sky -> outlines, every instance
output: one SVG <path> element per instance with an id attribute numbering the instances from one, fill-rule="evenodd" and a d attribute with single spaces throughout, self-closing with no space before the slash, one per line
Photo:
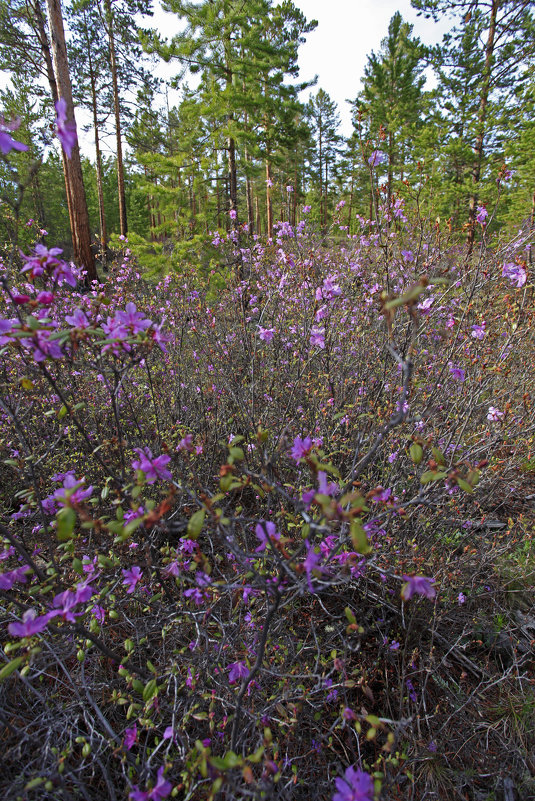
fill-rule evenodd
<path id="1" fill-rule="evenodd" d="M 389 21 L 395 12 L 399 11 L 404 19 L 414 25 L 413 33 L 427 44 L 438 43 L 449 26 L 447 22 L 436 24 L 422 16 L 418 17 L 409 0 L 293 0 L 309 21 L 314 19 L 319 22 L 316 30 L 308 34 L 306 43 L 299 50 L 300 81 L 311 80 L 318 76 L 317 85 L 304 93 L 302 100 L 306 101 L 310 92 L 323 88 L 337 104 L 341 120 L 340 134 L 348 137 L 352 131 L 350 107 L 346 100 L 354 100 L 361 89 L 361 81 L 368 55 L 380 49 L 382 39 L 387 35 Z M 176 16 L 162 11 L 158 0 L 153 0 L 156 8 L 154 15 L 138 21 L 144 27 L 157 28 L 163 36 L 170 36 L 181 28 L 181 22 Z M 77 120 L 83 154 L 93 160 L 94 156 L 93 136 L 89 133 L 83 133 L 82 126 L 90 122 L 90 114 L 77 111 Z M 160 62 L 154 72 L 162 78 L 170 79 L 180 71 L 178 63 L 167 64 Z M 113 136 L 104 138 L 103 151 L 113 152 Z M 179 103 L 180 93 L 171 91 L 169 95 L 169 104 Z M 5 76 L 0 75 L 0 86 L 5 84 Z M 432 86 L 432 73 L 426 75 Z"/>

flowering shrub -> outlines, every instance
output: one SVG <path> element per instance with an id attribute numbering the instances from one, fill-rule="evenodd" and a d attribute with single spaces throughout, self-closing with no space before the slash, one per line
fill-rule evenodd
<path id="1" fill-rule="evenodd" d="M 471 648 L 465 627 L 501 593 L 498 561 L 529 542 L 523 503 L 532 470 L 533 376 L 525 373 L 525 354 L 533 344 L 531 285 L 523 256 L 526 240 L 498 246 L 467 264 L 464 252 L 421 225 L 417 238 L 397 198 L 377 224 L 362 220 L 362 234 L 329 251 L 306 226 L 280 225 L 274 242 L 217 237 L 222 256 L 243 260 L 245 281 L 232 276 L 219 293 L 195 270 L 167 277 L 155 287 L 143 282 L 127 248 L 108 284 L 79 288 L 76 269 L 62 260 L 60 249 L 39 244 L 2 275 L 0 436 L 2 459 L 0 711 L 6 769 L 0 783 L 15 798 L 305 798 L 362 799 L 410 797 L 403 788 L 408 776 L 424 793 L 430 751 L 438 761 L 452 729 L 488 690 L 525 676 L 530 651 L 512 650 L 512 672 Z M 67 147 L 73 136 L 58 109 L 58 134 Z M 469 675 L 478 680 L 477 696 L 458 689 Z M 381 165 L 381 152 L 373 152 L 369 167 Z M 487 529 L 487 516 L 498 517 L 498 529 Z"/>

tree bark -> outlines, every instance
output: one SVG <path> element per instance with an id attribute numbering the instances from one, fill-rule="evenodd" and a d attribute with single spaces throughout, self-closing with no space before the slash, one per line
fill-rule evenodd
<path id="1" fill-rule="evenodd" d="M 110 64 L 112 79 L 116 136 L 118 193 L 119 205 L 120 231 L 122 236 L 126 236 L 128 229 L 127 223 L 124 169 L 122 149 L 122 143 L 120 109 L 117 71 L 116 54 L 113 23 L 113 17 L 110 0 L 104 0 L 108 30 L 107 30 L 110 48 Z"/>
<path id="2" fill-rule="evenodd" d="M 97 103 L 96 82 L 91 55 L 91 45 L 87 32 L 87 24 L 86 26 L 86 39 L 88 51 L 88 59 L 90 78 L 94 132 L 96 159 L 96 171 L 99 213 L 100 242 L 101 258 L 102 264 L 105 266 L 107 262 L 107 229 L 104 204 L 103 181 L 102 160 L 100 146 L 98 126 Z"/>
<path id="3" fill-rule="evenodd" d="M 67 160 L 63 152 L 66 175 L 67 194 L 70 198 L 72 209 L 72 233 L 74 253 L 74 260 L 87 271 L 87 277 L 89 281 L 98 280 L 93 254 L 91 248 L 91 237 L 88 212 L 80 158 L 79 147 L 77 141 L 72 148 L 71 158 Z M 68 121 L 75 123 L 74 110 L 61 7 L 60 0 L 47 0 L 48 12 L 55 80 L 59 97 L 63 98 L 66 103 L 66 116 Z"/>

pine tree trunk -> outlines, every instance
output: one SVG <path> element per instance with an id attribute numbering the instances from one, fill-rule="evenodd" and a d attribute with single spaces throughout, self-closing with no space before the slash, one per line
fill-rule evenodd
<path id="1" fill-rule="evenodd" d="M 480 182 L 485 131 L 485 125 L 490 87 L 490 82 L 495 40 L 497 14 L 500 0 L 492 0 L 489 25 L 489 29 L 485 51 L 485 62 L 483 72 L 483 81 L 480 98 L 478 116 L 478 124 L 474 149 L 474 160 L 472 170 L 472 183 L 473 187 L 469 202 L 469 223 L 467 243 L 468 247 L 468 254 L 472 253 L 475 236 L 479 182 Z"/>
<path id="2" fill-rule="evenodd" d="M 110 0 L 104 0 L 108 29 L 108 34 L 110 49 L 110 64 L 112 79 L 116 136 L 118 193 L 119 205 L 120 231 L 122 236 L 127 236 L 127 222 L 124 171 L 122 148 L 121 124 L 119 98 L 115 42 L 113 24 L 113 18 Z"/>
<path id="3" fill-rule="evenodd" d="M 91 87 L 91 96 L 95 142 L 96 162 L 96 170 L 99 216 L 100 240 L 100 255 L 102 263 L 105 266 L 107 262 L 107 229 L 104 204 L 103 181 L 102 160 L 100 146 L 98 126 L 97 103 L 96 82 L 91 55 L 91 44 L 87 35 L 87 24 L 86 27 L 86 38 L 88 53 L 89 74 Z"/>
<path id="4" fill-rule="evenodd" d="M 45 21 L 42 9 L 40 4 L 40 0 L 35 0 L 32 6 L 42 53 L 44 59 L 53 102 L 56 103 L 59 98 L 49 41 L 46 31 Z M 72 206 L 71 193 L 67 171 L 67 160 L 62 150 L 62 165 L 64 177 L 69 224 L 71 232 L 71 238 L 74 227 L 74 220 L 72 210 Z"/>
<path id="5" fill-rule="evenodd" d="M 231 216 L 231 230 L 238 231 L 238 213 L 237 190 L 237 172 L 236 167 L 235 144 L 234 138 L 230 136 L 227 143 L 228 153 L 229 192 L 229 210 L 236 212 L 235 216 Z"/>
<path id="6" fill-rule="evenodd" d="M 266 199 L 267 221 L 267 234 L 268 238 L 272 238 L 273 232 L 273 214 L 271 192 L 271 185 L 272 181 L 271 176 L 271 166 L 269 160 L 269 152 L 266 162 Z"/>
<path id="7" fill-rule="evenodd" d="M 91 237 L 87 205 L 81 166 L 79 147 L 77 141 L 73 146 L 70 160 L 64 157 L 67 177 L 68 195 L 70 195 L 72 214 L 72 235 L 75 261 L 86 269 L 88 281 L 98 280 L 93 254 L 91 248 Z M 54 72 L 58 95 L 66 101 L 66 117 L 70 122 L 75 122 L 72 94 L 60 0 L 47 0 Z"/>

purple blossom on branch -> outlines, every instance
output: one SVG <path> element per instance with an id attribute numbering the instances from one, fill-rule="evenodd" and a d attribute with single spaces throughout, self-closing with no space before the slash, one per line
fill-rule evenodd
<path id="1" fill-rule="evenodd" d="M 374 786 L 373 781 L 369 774 L 350 766 L 346 770 L 343 778 L 336 778 L 335 781 L 337 791 L 333 796 L 332 801 L 372 801 L 374 793 Z"/>
<path id="2" fill-rule="evenodd" d="M 135 449 L 140 458 L 132 462 L 132 469 L 139 470 L 144 473 L 148 484 L 152 484 L 158 479 L 172 481 L 172 476 L 166 466 L 170 461 L 170 456 L 163 454 L 158 457 L 153 457 L 151 450 L 147 446 L 143 449 L 139 448 Z"/>
<path id="3" fill-rule="evenodd" d="M 127 593 L 131 595 L 134 591 L 138 583 L 142 578 L 142 573 L 141 568 L 137 566 L 133 566 L 132 568 L 125 570 L 124 568 L 122 571 L 124 577 L 123 584 L 127 586 Z"/>
<path id="4" fill-rule="evenodd" d="M 173 787 L 171 783 L 164 779 L 163 775 L 164 771 L 164 766 L 161 766 L 158 771 L 156 785 L 150 790 L 141 792 L 135 784 L 129 795 L 130 801 L 159 801 L 168 797 Z"/>
<path id="5" fill-rule="evenodd" d="M 404 575 L 403 578 L 406 583 L 404 584 L 401 592 L 401 596 L 404 601 L 408 601 L 415 594 L 422 595 L 430 600 L 434 599 L 436 595 L 436 591 L 433 587 L 434 579 L 421 576 L 412 576 Z"/>
<path id="6" fill-rule="evenodd" d="M 375 167 L 386 161 L 387 157 L 384 153 L 378 150 L 374 150 L 368 160 L 368 162 L 371 167 Z"/>
<path id="7" fill-rule="evenodd" d="M 28 150 L 28 146 L 14 139 L 9 135 L 8 131 L 12 131 L 17 130 L 20 125 L 20 117 L 10 122 L 6 122 L 3 117 L 0 116 L 0 151 L 5 155 L 13 149 L 17 151 L 24 151 Z"/>
<path id="8" fill-rule="evenodd" d="M 56 611 L 51 612 L 39 617 L 34 609 L 30 607 L 23 615 L 22 622 L 15 622 L 8 625 L 8 630 L 11 635 L 19 637 L 26 637 L 43 631 L 51 618 L 57 615 Z"/>
<path id="9" fill-rule="evenodd" d="M 57 114 L 56 125 L 56 133 L 68 158 L 71 157 L 72 150 L 77 141 L 76 125 L 74 121 L 67 121 L 67 104 L 65 98 L 60 98 L 55 105 Z"/>
<path id="10" fill-rule="evenodd" d="M 524 266 L 513 263 L 507 263 L 503 265 L 502 276 L 508 278 L 517 288 L 521 288 L 527 282 L 527 273 Z"/>

